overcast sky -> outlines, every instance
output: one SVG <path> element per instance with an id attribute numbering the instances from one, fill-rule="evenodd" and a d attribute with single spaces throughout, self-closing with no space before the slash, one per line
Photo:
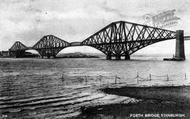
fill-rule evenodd
<path id="1" fill-rule="evenodd" d="M 86 38 L 94 33 L 99 30 L 106 25 L 114 21 L 122 20 L 135 22 L 140 23 L 144 23 L 143 15 L 148 14 L 157 14 L 160 12 L 168 10 L 176 9 L 176 14 L 180 19 L 179 24 L 176 26 L 171 28 L 172 30 L 181 29 L 185 30 L 185 35 L 190 35 L 190 0 L 0 0 L 0 50 L 8 50 L 12 45 L 16 41 L 20 41 L 27 46 L 32 46 L 43 36 L 48 34 L 52 34 L 60 38 L 69 42 L 76 41 L 82 41 Z M 171 41 L 166 41 L 168 42 L 159 43 L 150 47 L 145 48 L 142 52 L 146 52 L 150 50 L 153 52 L 157 52 L 157 50 L 164 49 L 163 52 L 169 47 L 168 52 L 173 52 L 175 43 Z M 94 51 L 94 49 L 85 47 L 80 47 L 81 50 Z M 64 51 L 70 51 L 76 48 L 69 48 Z"/>

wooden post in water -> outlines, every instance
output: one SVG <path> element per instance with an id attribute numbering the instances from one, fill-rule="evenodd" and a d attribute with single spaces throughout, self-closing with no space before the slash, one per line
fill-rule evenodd
<path id="1" fill-rule="evenodd" d="M 169 77 L 167 73 L 167 81 L 169 81 Z"/>
<path id="2" fill-rule="evenodd" d="M 107 86 L 109 86 L 109 81 L 107 81 Z"/>
<path id="3" fill-rule="evenodd" d="M 151 74 L 149 74 L 149 79 L 151 82 Z"/>
<path id="4" fill-rule="evenodd" d="M 186 73 L 185 74 L 185 80 L 187 80 Z"/>
<path id="5" fill-rule="evenodd" d="M 102 79 L 102 75 L 99 75 L 99 78 L 100 84 L 101 86 Z"/>
<path id="6" fill-rule="evenodd" d="M 117 84 L 117 74 L 115 77 L 115 84 Z"/>
<path id="7" fill-rule="evenodd" d="M 61 76 L 61 80 L 65 85 L 64 75 L 63 73 Z"/>
<path id="8" fill-rule="evenodd" d="M 64 81 L 64 77 L 62 73 L 61 78 L 61 80 Z"/>
<path id="9" fill-rule="evenodd" d="M 137 80 L 137 84 L 139 84 L 139 73 L 137 71 L 137 78 L 136 76 Z"/>
<path id="10" fill-rule="evenodd" d="M 87 77 L 86 75 L 84 81 L 85 79 L 85 85 L 87 85 Z"/>

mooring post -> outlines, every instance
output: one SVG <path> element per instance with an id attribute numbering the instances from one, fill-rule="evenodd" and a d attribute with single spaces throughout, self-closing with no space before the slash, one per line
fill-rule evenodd
<path id="1" fill-rule="evenodd" d="M 186 73 L 185 74 L 185 80 L 187 80 Z"/>
<path id="2" fill-rule="evenodd" d="M 177 30 L 176 33 L 176 47 L 175 58 L 181 60 L 185 60 L 185 56 L 184 43 L 184 31 L 182 30 Z"/>

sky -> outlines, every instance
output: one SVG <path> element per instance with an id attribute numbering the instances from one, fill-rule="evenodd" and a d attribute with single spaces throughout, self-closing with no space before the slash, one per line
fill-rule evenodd
<path id="1" fill-rule="evenodd" d="M 143 24 L 144 22 L 143 16 L 146 14 L 157 14 L 164 11 L 176 9 L 175 15 L 180 18 L 178 25 L 168 28 L 174 30 L 183 29 L 186 35 L 190 35 L 190 0 L 0 0 L 0 50 L 7 50 L 13 45 L 15 41 L 20 41 L 27 46 L 32 46 L 45 35 L 51 34 L 56 36 L 64 40 L 69 42 L 78 41 L 82 41 L 86 38 L 112 22 L 121 20 L 134 22 Z M 149 46 L 138 53 L 173 53 L 175 48 L 175 40 L 171 41 L 166 41 L 162 42 Z M 94 49 L 89 47 L 78 47 L 73 48 L 67 48 L 61 52 L 85 51 L 90 52 L 98 52 Z M 185 45 L 190 45 L 190 44 L 187 40 Z M 186 48 L 190 55 L 190 49 Z"/>

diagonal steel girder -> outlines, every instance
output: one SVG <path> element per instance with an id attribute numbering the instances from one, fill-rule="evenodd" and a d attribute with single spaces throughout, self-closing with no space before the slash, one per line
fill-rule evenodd
<path id="1" fill-rule="evenodd" d="M 147 46 L 158 42 L 168 40 L 177 38 L 176 37 L 176 32 L 174 31 L 163 29 L 158 28 L 144 25 L 129 22 L 121 21 L 116 21 L 118 22 L 114 22 L 108 25 L 99 31 L 89 37 L 82 42 L 81 45 L 84 45 L 91 46 L 101 51 L 105 54 L 107 55 L 110 54 L 114 56 L 117 55 L 125 56 L 124 55 L 128 54 L 130 55 L 143 48 Z"/>
<path id="2" fill-rule="evenodd" d="M 39 53 L 42 57 L 44 56 L 51 57 L 49 56 L 54 56 L 54 57 L 63 49 L 71 45 L 70 44 L 70 43 L 67 42 L 53 35 L 47 35 L 43 37 L 42 37 L 32 48 L 38 51 Z"/>
<path id="3" fill-rule="evenodd" d="M 26 50 L 28 49 L 28 47 L 24 45 L 24 44 L 19 41 L 16 41 L 9 50 L 10 51 L 12 51 L 13 53 L 13 51 Z"/>
<path id="4" fill-rule="evenodd" d="M 30 49 L 29 48 L 19 41 L 16 41 L 9 50 L 9 55 L 12 56 L 16 57 L 20 57 L 24 56 L 26 50 Z"/>

